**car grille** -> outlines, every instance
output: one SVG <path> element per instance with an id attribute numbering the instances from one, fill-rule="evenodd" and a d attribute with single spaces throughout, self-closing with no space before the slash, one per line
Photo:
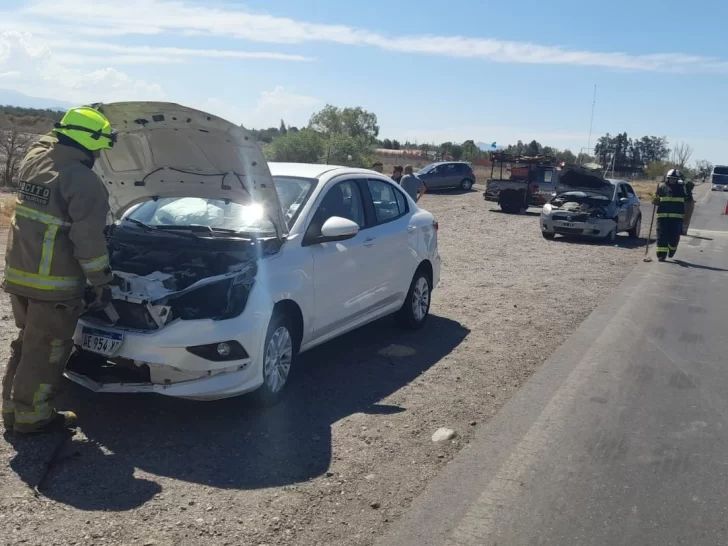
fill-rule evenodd
<path id="1" fill-rule="evenodd" d="M 565 221 L 574 222 L 585 222 L 588 218 L 588 214 L 584 213 L 574 214 L 569 215 L 565 214 L 557 214 L 559 213 L 551 215 L 553 220 Z"/>
<path id="2" fill-rule="evenodd" d="M 561 234 L 583 234 L 584 230 L 580 228 L 572 228 L 556 226 L 554 229 L 555 232 Z"/>
<path id="3" fill-rule="evenodd" d="M 121 300 L 113 300 L 113 306 L 119 316 L 116 326 L 128 328 L 136 330 L 155 330 L 159 328 L 146 307 L 140 304 L 128 302 Z M 107 315 L 102 311 L 95 311 L 87 314 L 87 315 L 104 324 L 111 324 Z"/>

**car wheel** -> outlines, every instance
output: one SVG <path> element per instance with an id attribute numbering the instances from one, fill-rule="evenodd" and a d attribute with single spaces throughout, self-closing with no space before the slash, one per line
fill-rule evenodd
<path id="1" fill-rule="evenodd" d="M 464 191 L 469 191 L 472 189 L 473 185 L 473 181 L 469 179 L 464 179 L 461 181 L 460 188 Z"/>
<path id="2" fill-rule="evenodd" d="M 633 227 L 628 233 L 630 238 L 635 239 L 639 238 L 641 230 L 641 214 L 637 219 L 634 226 Z"/>
<path id="3" fill-rule="evenodd" d="M 405 327 L 409 329 L 418 329 L 424 326 L 429 314 L 431 299 L 431 281 L 429 275 L 422 267 L 415 274 L 410 286 L 407 296 L 403 305 L 397 315 L 398 321 Z"/>
<path id="4" fill-rule="evenodd" d="M 272 318 L 268 328 L 264 346 L 263 363 L 263 384 L 254 394 L 257 405 L 268 406 L 275 404 L 280 398 L 282 393 L 286 386 L 296 355 L 296 344 L 294 338 L 294 332 L 291 322 L 285 314 L 276 314 Z"/>
<path id="5" fill-rule="evenodd" d="M 616 227 L 605 237 L 604 242 L 610 244 L 614 244 L 616 243 L 617 235 L 617 229 Z"/>
<path id="6" fill-rule="evenodd" d="M 544 239 L 546 239 L 551 240 L 555 238 L 555 233 L 545 232 L 547 231 L 542 231 L 542 235 Z"/>

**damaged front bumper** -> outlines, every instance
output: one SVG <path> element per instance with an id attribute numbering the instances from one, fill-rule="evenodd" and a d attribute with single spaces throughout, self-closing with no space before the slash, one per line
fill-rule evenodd
<path id="1" fill-rule="evenodd" d="M 178 320 L 159 330 L 140 332 L 104 325 L 84 319 L 80 320 L 74 335 L 76 350 L 65 372 L 67 378 L 96 392 L 121 393 L 156 393 L 170 396 L 204 400 L 211 400 L 235 396 L 256 390 L 263 383 L 262 358 L 265 335 L 270 316 L 254 313 L 250 317 L 221 320 Z M 222 343 L 240 348 L 225 358 L 203 352 L 199 348 L 216 347 Z M 119 340 L 118 346 L 99 346 L 98 338 Z M 94 334 L 94 343 L 89 343 L 89 331 Z"/>
<path id="2" fill-rule="evenodd" d="M 595 218 L 591 217 L 584 220 L 566 219 L 560 219 L 547 215 L 542 214 L 540 220 L 542 231 L 546 233 L 599 238 L 605 238 L 617 227 L 615 221 L 611 219 L 599 218 Z"/>

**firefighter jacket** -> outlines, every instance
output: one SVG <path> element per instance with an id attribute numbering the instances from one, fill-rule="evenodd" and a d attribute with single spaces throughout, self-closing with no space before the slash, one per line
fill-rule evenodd
<path id="1" fill-rule="evenodd" d="M 60 144 L 54 136 L 48 134 L 33 145 L 21 164 L 18 177 L 19 183 L 15 212 L 8 238 L 3 286 L 6 292 L 39 300 L 64 301 L 82 297 L 87 282 L 96 286 L 108 284 L 112 278 L 104 231 L 109 210 L 108 192 L 96 174 L 81 162 L 89 159 L 82 150 Z"/>
<path id="2" fill-rule="evenodd" d="M 673 184 L 661 183 L 658 187 L 653 203 L 657 205 L 656 216 L 658 219 L 665 218 L 684 219 L 686 197 L 687 197 L 684 185 L 678 184 Z"/>

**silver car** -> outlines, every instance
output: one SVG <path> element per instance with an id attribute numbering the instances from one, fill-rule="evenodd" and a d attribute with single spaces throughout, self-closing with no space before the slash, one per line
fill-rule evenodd
<path id="1" fill-rule="evenodd" d="M 562 180 L 554 198 L 543 207 L 540 219 L 540 224 L 543 237 L 547 239 L 553 239 L 557 233 L 564 236 L 577 236 L 602 239 L 609 243 L 614 243 L 618 233 L 627 232 L 630 238 L 639 238 L 641 226 L 640 201 L 633 189 L 626 181 L 607 179 L 596 177 L 583 177 L 575 176 L 566 182 Z"/>

